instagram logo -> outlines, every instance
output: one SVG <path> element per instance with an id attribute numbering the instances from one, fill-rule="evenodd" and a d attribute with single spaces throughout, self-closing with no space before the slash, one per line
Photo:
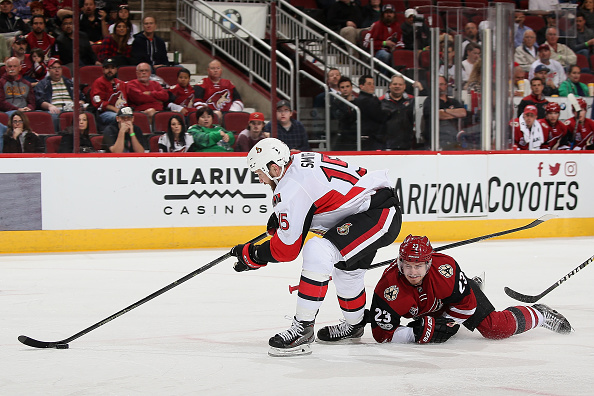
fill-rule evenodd
<path id="1" fill-rule="evenodd" d="M 569 161 L 565 163 L 565 175 L 571 177 L 576 176 L 577 174 L 577 164 L 573 161 Z"/>

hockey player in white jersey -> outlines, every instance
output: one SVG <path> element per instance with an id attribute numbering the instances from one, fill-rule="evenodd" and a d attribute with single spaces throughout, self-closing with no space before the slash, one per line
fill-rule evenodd
<path id="1" fill-rule="evenodd" d="M 331 275 L 334 282 L 344 318 L 339 324 L 321 328 L 317 335 L 319 340 L 329 342 L 361 338 L 365 327 L 364 312 L 366 301 L 364 275 L 378 249 L 394 242 L 401 228 L 402 216 L 398 199 L 390 185 L 386 170 L 372 172 L 320 153 L 306 152 L 291 155 L 289 148 L 279 139 L 269 138 L 260 141 L 249 151 L 247 159 L 250 170 L 258 175 L 260 182 L 269 185 L 273 191 L 273 212 L 267 228 L 275 230 L 271 239 L 261 245 L 245 244 L 235 246 L 230 253 L 239 259 L 234 268 L 238 271 L 259 269 L 271 262 L 288 262 L 294 260 L 303 248 L 303 263 L 295 316 L 289 329 L 270 338 L 270 355 L 279 356 L 311 353 L 309 345 L 315 340 L 314 324 L 317 313 L 324 299 Z M 321 238 L 312 238 L 304 245 L 308 230 L 324 236 Z"/>

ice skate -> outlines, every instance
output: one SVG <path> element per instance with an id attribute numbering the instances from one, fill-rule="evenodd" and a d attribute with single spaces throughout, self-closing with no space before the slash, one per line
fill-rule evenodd
<path id="1" fill-rule="evenodd" d="M 568 334 L 573 330 L 570 324 L 566 318 L 561 314 L 557 311 L 544 304 L 535 304 L 531 306 L 543 314 L 544 320 L 542 327 L 561 334 Z"/>
<path id="2" fill-rule="evenodd" d="M 307 355 L 312 353 L 310 345 L 315 340 L 314 327 L 314 321 L 299 321 L 294 317 L 291 325 L 289 329 L 279 333 L 269 339 L 269 344 L 272 348 L 268 352 L 270 356 L 278 357 L 285 356 Z"/>
<path id="3" fill-rule="evenodd" d="M 365 322 L 363 319 L 359 324 L 351 325 L 342 318 L 339 324 L 330 326 L 326 326 L 320 329 L 317 334 L 318 341 L 332 343 L 351 341 L 358 341 L 364 333 Z"/>

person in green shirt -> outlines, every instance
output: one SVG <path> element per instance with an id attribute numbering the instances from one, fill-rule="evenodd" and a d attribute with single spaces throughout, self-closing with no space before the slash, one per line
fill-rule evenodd
<path id="1" fill-rule="evenodd" d="M 198 109 L 196 113 L 196 117 L 199 122 L 188 129 L 188 133 L 194 138 L 194 151 L 199 152 L 232 152 L 235 138 L 233 133 L 225 130 L 219 125 L 213 125 L 213 118 L 214 114 L 212 109 L 206 106 Z"/>
<path id="2" fill-rule="evenodd" d="M 562 82 L 559 87 L 559 96 L 563 97 L 567 97 L 571 93 L 578 96 L 583 97 L 590 96 L 589 93 L 588 86 L 580 81 L 581 71 L 580 67 L 576 65 L 572 65 L 569 72 L 567 80 Z"/>

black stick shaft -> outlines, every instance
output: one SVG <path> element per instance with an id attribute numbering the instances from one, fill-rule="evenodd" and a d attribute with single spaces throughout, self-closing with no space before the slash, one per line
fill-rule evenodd
<path id="1" fill-rule="evenodd" d="M 532 303 L 536 302 L 549 293 L 578 272 L 593 261 L 594 261 L 594 256 L 592 256 L 569 273 L 548 288 L 540 294 L 534 296 L 526 295 L 520 293 L 513 290 L 508 287 L 504 287 L 505 293 L 512 298 L 522 302 L 528 303 Z"/>
<path id="2" fill-rule="evenodd" d="M 105 324 L 130 311 L 181 284 L 201 273 L 209 269 L 232 256 L 230 253 L 226 253 L 226 254 L 201 267 L 146 297 L 138 301 L 95 324 L 75 334 L 70 337 L 60 341 L 50 342 L 39 341 L 23 335 L 18 337 L 19 341 L 26 345 L 38 348 L 54 348 L 58 344 L 66 344 L 88 333 Z M 247 242 L 248 243 L 254 243 L 259 241 L 267 236 L 266 232 Z"/>
<path id="3" fill-rule="evenodd" d="M 554 215 L 545 215 L 524 226 L 491 234 L 486 235 L 477 237 L 470 239 L 457 242 L 435 248 L 434 251 L 437 252 L 481 241 L 512 233 L 529 229 L 537 226 L 546 221 L 556 217 L 558 217 Z M 391 259 L 380 263 L 372 264 L 368 269 L 372 269 L 384 266 L 393 263 L 395 259 Z"/>

